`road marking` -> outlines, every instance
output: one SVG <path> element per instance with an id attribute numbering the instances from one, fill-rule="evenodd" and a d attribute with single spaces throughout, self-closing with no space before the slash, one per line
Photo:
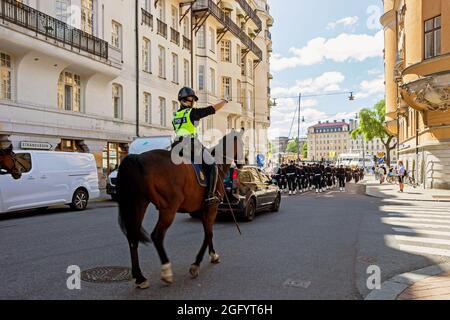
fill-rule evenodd
<path id="1" fill-rule="evenodd" d="M 426 235 L 430 235 L 449 236 L 450 238 L 450 232 L 438 231 L 433 230 L 417 229 L 398 228 L 393 228 L 393 230 L 397 232 L 408 233 L 421 234 Z"/>
<path id="2" fill-rule="evenodd" d="M 282 284 L 285 286 L 308 289 L 312 282 L 310 281 L 298 280 L 288 279 Z"/>
<path id="3" fill-rule="evenodd" d="M 383 217 L 382 222 L 390 225 L 405 226 L 418 227 L 436 229 L 446 229 L 450 230 L 450 225 L 448 226 L 444 226 L 444 227 L 439 225 L 433 224 L 414 223 L 410 222 L 402 222 L 388 221 L 384 221 L 384 219 L 390 219 L 388 218 L 384 218 Z"/>
<path id="4" fill-rule="evenodd" d="M 450 245 L 450 240 L 434 238 L 419 237 L 403 236 L 395 235 L 397 236 L 394 236 L 397 241 L 412 242 L 417 242 L 429 244 L 448 245 Z"/>
<path id="5" fill-rule="evenodd" d="M 446 225 L 450 228 L 450 220 L 440 219 L 432 219 L 434 220 L 428 219 L 418 218 L 400 217 L 391 217 L 387 218 L 384 219 L 388 220 L 403 221 L 416 223 L 417 222 L 439 223 Z"/>
<path id="6" fill-rule="evenodd" d="M 389 213 L 388 216 L 392 217 L 405 218 L 409 218 L 407 217 L 414 218 L 424 218 L 433 220 L 437 219 L 446 218 L 446 216 L 441 216 L 433 215 L 433 216 L 422 214 L 413 214 L 393 213 Z M 450 216 L 447 217 L 448 221 L 450 221 Z"/>
<path id="7" fill-rule="evenodd" d="M 435 248 L 424 247 L 408 245 L 399 245 L 400 250 L 412 253 L 419 253 L 433 255 L 443 256 L 450 257 L 450 250 L 441 249 Z"/>

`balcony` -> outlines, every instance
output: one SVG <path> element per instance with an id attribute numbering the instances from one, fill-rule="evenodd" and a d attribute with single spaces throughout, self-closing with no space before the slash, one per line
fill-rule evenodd
<path id="1" fill-rule="evenodd" d="M 149 12 L 142 8 L 142 24 L 144 24 L 148 26 L 153 30 L 153 15 Z"/>
<path id="2" fill-rule="evenodd" d="M 183 37 L 183 49 L 186 49 L 190 51 L 191 49 L 191 40 L 188 38 L 184 36 Z"/>
<path id="3" fill-rule="evenodd" d="M 252 9 L 252 7 L 248 4 L 246 0 L 237 0 L 237 1 L 241 7 L 250 19 L 254 22 L 258 29 L 258 30 L 262 30 L 262 22 L 261 20 L 256 13 L 256 11 Z"/>
<path id="4" fill-rule="evenodd" d="M 193 8 L 194 14 L 205 12 L 211 15 L 221 23 L 225 28 L 224 32 L 229 31 L 234 35 L 239 38 L 242 43 L 251 51 L 257 56 L 260 61 L 262 61 L 262 52 L 261 50 L 246 33 L 227 16 L 224 13 L 212 0 L 198 0 L 194 3 Z"/>
<path id="5" fill-rule="evenodd" d="M 158 19 L 157 20 L 157 34 L 162 36 L 163 37 L 167 39 L 167 24 L 162 21 Z"/>
<path id="6" fill-rule="evenodd" d="M 180 33 L 176 30 L 172 28 L 171 29 L 171 42 L 176 43 L 174 44 L 180 45 Z"/>
<path id="7" fill-rule="evenodd" d="M 272 40 L 272 36 L 270 31 L 268 30 L 265 31 L 265 36 L 267 40 Z"/>
<path id="8" fill-rule="evenodd" d="M 8 0 L 0 0 L 0 18 L 3 20 L 24 28 L 51 39 L 58 41 L 73 48 L 86 52 L 104 60 L 108 60 L 109 47 L 108 42 L 91 35 L 81 30 L 74 28 L 63 22 L 28 6 L 16 1 Z"/>

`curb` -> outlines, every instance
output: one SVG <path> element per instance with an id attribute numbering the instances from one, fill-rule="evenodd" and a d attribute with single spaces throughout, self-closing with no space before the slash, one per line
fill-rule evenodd
<path id="1" fill-rule="evenodd" d="M 446 262 L 448 263 L 443 263 L 434 265 L 413 271 L 404 273 L 393 277 L 388 280 L 383 282 L 380 290 L 372 290 L 363 300 L 396 300 L 397 297 L 408 288 L 414 284 L 429 277 L 436 276 L 445 272 L 450 271 L 450 262 Z"/>
<path id="2" fill-rule="evenodd" d="M 371 193 L 370 192 L 369 188 L 372 186 L 366 186 L 366 196 L 367 196 L 380 199 L 395 200 L 405 201 L 422 202 L 430 202 L 434 203 L 445 202 L 450 202 L 450 199 L 434 199 L 436 200 L 430 199 L 390 199 L 382 196 L 378 196 Z"/>

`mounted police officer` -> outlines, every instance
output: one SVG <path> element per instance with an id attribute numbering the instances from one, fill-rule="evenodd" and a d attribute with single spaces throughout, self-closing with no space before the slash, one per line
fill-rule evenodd
<path id="1" fill-rule="evenodd" d="M 194 159 L 199 152 L 202 156 L 202 166 L 207 176 L 208 183 L 206 200 L 205 201 L 208 206 L 220 202 L 220 199 L 215 195 L 218 176 L 218 169 L 216 165 L 215 160 L 206 148 L 198 141 L 197 128 L 200 120 L 209 116 L 213 115 L 225 106 L 228 102 L 227 100 L 223 100 L 218 104 L 204 108 L 194 108 L 196 102 L 199 100 L 194 90 L 188 87 L 184 87 L 179 91 L 178 100 L 180 103 L 180 108 L 174 114 L 173 125 L 176 135 L 175 145 L 182 142 L 191 144 L 191 160 L 194 164 Z"/>

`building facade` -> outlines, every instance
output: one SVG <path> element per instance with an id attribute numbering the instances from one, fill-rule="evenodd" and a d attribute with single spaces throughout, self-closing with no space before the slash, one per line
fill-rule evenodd
<path id="1" fill-rule="evenodd" d="M 332 122 L 328 121 L 324 122 L 319 121 L 317 125 L 308 128 L 307 142 L 308 144 L 308 161 L 335 161 L 341 153 L 348 153 L 349 147 L 350 125 L 345 120 L 339 121 L 335 120 Z"/>
<path id="2" fill-rule="evenodd" d="M 409 172 L 413 174 L 417 181 L 426 188 L 435 188 L 450 189 L 450 2 L 446 0 L 384 0 L 384 14 L 381 19 L 385 34 L 386 108 L 386 126 L 392 133 L 397 135 L 399 143 L 398 153 L 399 159 L 403 160 Z"/>
<path id="3" fill-rule="evenodd" d="M 0 0 L 0 136 L 7 136 L 15 149 L 42 148 L 59 151 L 91 152 L 95 155 L 102 182 L 127 153 L 129 144 L 138 136 L 173 135 L 172 114 L 178 108 L 177 95 L 181 86 L 192 86 L 200 96 L 199 107 L 210 105 L 222 98 L 230 99 L 230 103 L 225 109 L 200 125 L 200 138 L 207 144 L 213 144 L 225 134 L 227 129 L 246 129 L 246 154 L 249 159 L 255 159 L 258 153 L 266 154 L 268 147 L 267 130 L 270 124 L 269 89 L 269 61 L 271 50 L 271 37 L 269 29 L 273 22 L 266 0 L 230 0 L 226 1 L 198 0 L 187 3 L 177 0 L 130 0 L 118 1 L 96 0 Z M 214 128 L 221 132 L 212 134 L 208 130 Z"/>

